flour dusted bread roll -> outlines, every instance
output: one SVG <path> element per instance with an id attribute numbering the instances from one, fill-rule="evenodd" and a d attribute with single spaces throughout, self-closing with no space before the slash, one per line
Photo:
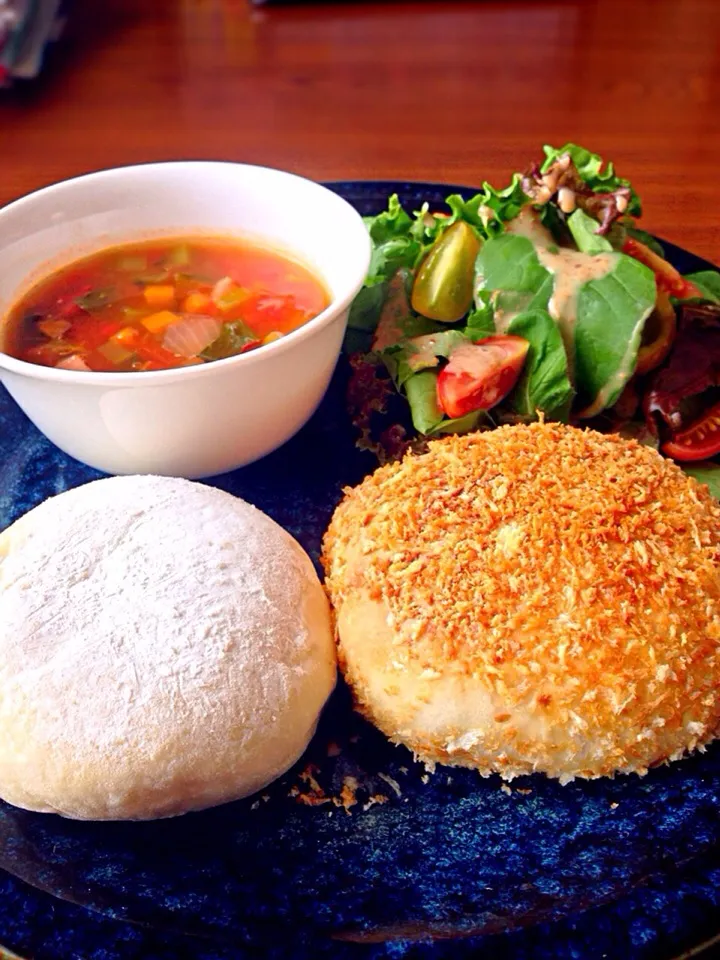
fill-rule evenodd
<path id="1" fill-rule="evenodd" d="M 219 490 L 178 479 L 130 476 L 100 480 L 49 499 L 0 534 L 0 797 L 20 807 L 82 819 L 142 819 L 175 815 L 249 795 L 283 773 L 301 755 L 314 731 L 318 716 L 335 683 L 335 659 L 327 601 L 309 558 L 291 536 L 256 508 Z"/>
<path id="2" fill-rule="evenodd" d="M 324 545 L 327 584 L 337 613 L 340 663 L 361 711 L 396 742 L 404 743 L 425 761 L 465 766 L 508 778 L 538 771 L 563 780 L 638 771 L 706 744 L 720 732 L 720 507 L 707 490 L 653 450 L 616 437 L 554 424 L 533 424 L 432 442 L 428 452 L 382 468 L 348 493 L 333 517 Z"/>

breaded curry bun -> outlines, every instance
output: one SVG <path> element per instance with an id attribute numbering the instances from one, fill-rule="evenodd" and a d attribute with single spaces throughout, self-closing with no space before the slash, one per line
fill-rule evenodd
<path id="1" fill-rule="evenodd" d="M 395 742 L 405 744 L 423 761 L 475 768 L 484 776 L 496 772 L 506 779 L 539 771 L 563 781 L 632 772 L 643 774 L 654 765 L 703 747 L 720 732 L 720 507 L 705 488 L 652 449 L 622 438 L 556 424 L 534 423 L 434 441 L 427 452 L 381 468 L 347 493 L 335 512 L 323 543 L 327 586 L 335 610 L 341 667 L 360 711 Z"/>

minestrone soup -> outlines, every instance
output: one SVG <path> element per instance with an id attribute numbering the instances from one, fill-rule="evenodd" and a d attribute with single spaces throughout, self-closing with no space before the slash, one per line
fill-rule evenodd
<path id="1" fill-rule="evenodd" d="M 4 352 L 20 359 L 43 365 L 82 371 L 149 371 L 198 364 L 234 356 L 276 340 L 318 315 L 329 303 L 329 295 L 320 281 L 305 267 L 277 252 L 241 240 L 211 239 L 188 237 L 146 241 L 108 248 L 58 270 L 31 288 L 11 310 L 5 333 Z"/>

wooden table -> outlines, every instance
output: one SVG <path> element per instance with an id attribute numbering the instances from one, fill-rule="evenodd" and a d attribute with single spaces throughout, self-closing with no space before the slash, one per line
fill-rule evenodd
<path id="1" fill-rule="evenodd" d="M 254 8 L 242 0 L 75 0 L 70 30 L 37 86 L 0 95 L 0 203 L 55 180 L 100 167 L 166 158 L 224 158 L 280 166 L 319 179 L 376 178 L 433 179 L 475 184 L 486 178 L 500 185 L 539 154 L 542 142 L 578 141 L 613 159 L 646 201 L 645 227 L 720 263 L 720 2 L 716 0 L 511 0 L 504 2 L 334 3 Z"/>

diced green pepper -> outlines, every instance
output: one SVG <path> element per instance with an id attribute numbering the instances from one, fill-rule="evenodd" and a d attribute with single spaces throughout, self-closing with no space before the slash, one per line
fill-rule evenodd
<path id="1" fill-rule="evenodd" d="M 113 288 L 100 289 L 92 290 L 82 296 L 75 298 L 75 302 L 83 309 L 87 311 L 93 311 L 101 309 L 109 304 L 113 299 L 115 292 Z"/>

